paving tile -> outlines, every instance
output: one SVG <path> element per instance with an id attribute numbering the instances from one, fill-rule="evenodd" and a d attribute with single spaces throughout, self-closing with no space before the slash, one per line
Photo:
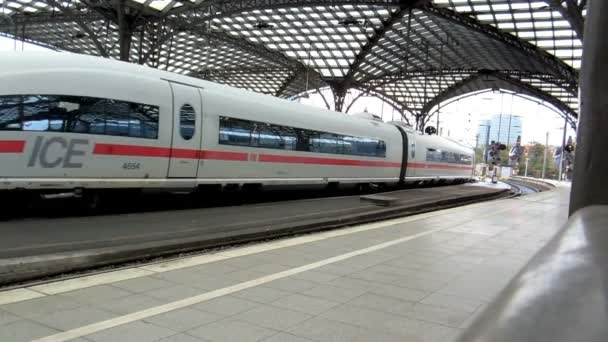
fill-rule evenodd
<path id="1" fill-rule="evenodd" d="M 187 286 L 193 286 L 194 284 L 203 283 L 208 279 L 214 276 L 210 275 L 191 271 L 187 268 L 183 269 L 180 269 L 156 274 L 150 277 L 171 282 L 175 284 L 179 284 Z"/>
<path id="2" fill-rule="evenodd" d="M 122 315 L 127 314 L 157 306 L 167 303 L 158 299 L 157 299 L 140 294 L 134 294 L 129 296 L 111 300 L 105 302 L 97 305 L 95 307 L 105 311 L 111 312 Z"/>
<path id="3" fill-rule="evenodd" d="M 412 315 L 416 303 L 402 300 L 392 297 L 383 296 L 372 293 L 366 293 L 351 300 L 347 304 L 361 307 L 386 313 L 395 315 L 410 316 Z"/>
<path id="4" fill-rule="evenodd" d="M 402 336 L 407 339 L 411 339 L 415 340 L 417 338 L 422 341 L 435 341 L 446 335 L 451 329 L 442 325 L 430 323 L 391 314 L 384 313 L 376 310 L 371 310 L 348 304 L 344 304 L 333 308 L 321 314 L 320 317 L 360 326 L 368 329 Z"/>
<path id="5" fill-rule="evenodd" d="M 194 337 L 194 336 L 183 333 L 177 333 L 179 334 L 172 335 L 161 339 L 156 341 L 157 342 L 204 342 L 209 341 L 200 338 Z"/>
<path id="6" fill-rule="evenodd" d="M 271 305 L 284 308 L 291 310 L 313 315 L 316 315 L 325 311 L 334 306 L 335 306 L 341 303 L 304 295 L 299 294 L 296 294 L 281 298 L 275 301 L 271 302 Z"/>
<path id="7" fill-rule="evenodd" d="M 272 254 L 276 251 L 268 251 L 270 252 L 260 253 L 244 256 L 231 258 L 226 260 L 221 261 L 221 265 L 226 266 L 232 267 L 234 269 L 230 272 L 240 269 L 247 269 L 252 268 L 258 265 L 275 261 L 279 262 L 279 258 L 273 258 Z"/>
<path id="8" fill-rule="evenodd" d="M 404 268 L 400 267 L 396 267 L 384 264 L 381 264 L 369 269 L 371 271 L 410 277 L 422 278 L 439 281 L 448 281 L 456 277 L 458 274 L 449 273 L 441 272 L 443 273 L 435 272 L 427 272 L 425 268 L 415 269 Z"/>
<path id="9" fill-rule="evenodd" d="M 294 292 L 300 292 L 318 286 L 318 283 L 301 279 L 294 278 L 290 277 L 287 277 L 270 282 L 265 284 L 264 286 L 285 291 L 296 293 Z"/>
<path id="10" fill-rule="evenodd" d="M 326 342 L 368 342 L 372 341 L 393 342 L 404 342 L 403 336 L 391 334 L 386 332 L 381 332 L 362 327 L 320 317 L 316 317 L 301 324 L 289 330 L 289 333 L 308 338 L 315 341 Z"/>
<path id="11" fill-rule="evenodd" d="M 248 322 L 263 327 L 273 329 L 279 331 L 283 331 L 299 323 L 312 317 L 312 316 L 304 313 L 280 308 L 274 306 L 264 305 L 245 312 L 243 312 L 231 317 L 239 320 Z"/>
<path id="12" fill-rule="evenodd" d="M 116 317 L 116 314 L 105 311 L 89 306 L 85 306 L 72 309 L 59 311 L 55 312 L 51 315 L 39 316 L 31 319 L 46 326 L 60 330 L 68 330 Z"/>
<path id="13" fill-rule="evenodd" d="M 101 342 L 132 341 L 142 342 L 151 341 L 156 341 L 176 334 L 176 331 L 149 323 L 141 321 L 137 321 L 112 328 L 84 336 L 88 340 Z"/>
<path id="14" fill-rule="evenodd" d="M 357 271 L 360 270 L 359 268 L 353 269 L 334 264 L 330 264 L 317 268 L 316 271 L 333 274 L 341 276 L 347 275 Z"/>
<path id="15" fill-rule="evenodd" d="M 242 268 L 243 266 L 237 267 L 226 264 L 223 260 L 218 262 L 214 262 L 196 266 L 190 267 L 183 269 L 189 272 L 197 273 L 210 276 L 221 276 L 226 274 L 232 272 L 236 271 Z"/>
<path id="16" fill-rule="evenodd" d="M 472 315 L 468 317 L 465 321 L 460 324 L 459 328 L 464 329 L 468 328 L 468 327 L 476 321 L 480 316 L 484 315 L 485 309 L 487 308 L 488 304 L 483 304 L 474 311 Z"/>
<path id="17" fill-rule="evenodd" d="M 451 282 L 439 290 L 440 294 L 456 296 L 475 300 L 486 301 L 490 301 L 495 298 L 498 293 L 507 285 L 508 281 L 505 277 L 511 277 L 515 275 L 515 271 L 510 274 L 483 275 L 467 274 L 454 281 Z"/>
<path id="18" fill-rule="evenodd" d="M 271 273 L 267 272 L 264 272 L 254 271 L 247 269 L 245 270 L 239 270 L 225 274 L 224 277 L 225 277 L 229 279 L 233 279 L 236 283 L 248 281 L 263 277 Z"/>
<path id="19" fill-rule="evenodd" d="M 291 276 L 294 278 L 306 280 L 319 283 L 324 283 L 335 279 L 339 277 L 339 275 L 328 273 L 317 271 L 309 271 L 301 273 Z"/>
<path id="20" fill-rule="evenodd" d="M 174 286 L 162 288 L 144 292 L 143 294 L 147 296 L 166 301 L 172 301 L 179 300 L 197 295 L 198 295 L 207 291 L 187 286 L 181 285 L 174 285 Z"/>
<path id="21" fill-rule="evenodd" d="M 315 341 L 302 337 L 292 334 L 282 332 L 274 335 L 266 339 L 263 339 L 262 342 L 315 342 Z"/>
<path id="22" fill-rule="evenodd" d="M 100 285 L 91 287 L 68 292 L 63 293 L 58 296 L 68 297 L 76 300 L 83 303 L 98 303 L 107 301 L 107 300 L 124 297 L 131 295 L 133 292 L 120 288 L 107 285 Z"/>
<path id="23" fill-rule="evenodd" d="M 449 282 L 425 278 L 409 276 L 402 276 L 391 283 L 401 287 L 406 287 L 412 289 L 423 291 L 430 292 L 436 291 L 444 287 Z"/>
<path id="24" fill-rule="evenodd" d="M 410 288 L 393 285 L 385 284 L 376 284 L 369 292 L 385 296 L 393 297 L 407 301 L 418 301 L 428 296 L 429 292 Z"/>
<path id="25" fill-rule="evenodd" d="M 145 319 L 144 321 L 150 323 L 177 331 L 186 331 L 202 325 L 207 324 L 222 319 L 223 316 L 189 308 L 183 308 L 181 309 L 175 310 L 151 317 Z"/>
<path id="26" fill-rule="evenodd" d="M 463 333 L 463 330 L 461 329 L 454 329 L 445 335 L 439 342 L 454 342 L 458 341 L 459 336 Z"/>
<path id="27" fill-rule="evenodd" d="M 402 278 L 395 274 L 389 274 L 381 272 L 377 272 L 366 269 L 361 271 L 356 272 L 349 275 L 350 278 L 360 279 L 376 283 L 381 283 L 390 284 L 402 280 Z"/>
<path id="28" fill-rule="evenodd" d="M 377 284 L 372 281 L 369 281 L 360 279 L 356 279 L 349 276 L 344 276 L 335 279 L 324 284 L 341 288 L 350 289 L 364 290 L 366 291 L 374 288 Z"/>
<path id="29" fill-rule="evenodd" d="M 223 296 L 221 297 L 193 305 L 192 308 L 220 315 L 226 316 L 230 316 L 246 311 L 250 310 L 261 305 L 260 303 L 251 301 L 244 299 L 231 296 Z"/>
<path id="30" fill-rule="evenodd" d="M 194 329 L 187 332 L 189 334 L 209 341 L 220 342 L 229 342 L 233 341 L 238 342 L 253 342 L 262 340 L 278 332 L 276 331 L 258 326 L 245 322 L 239 321 L 232 319 L 226 319 L 221 321 L 211 323 Z"/>
<path id="31" fill-rule="evenodd" d="M 28 341 L 58 333 L 61 331 L 27 320 L 21 320 L 0 326 L 0 341 L 15 342 Z"/>
<path id="32" fill-rule="evenodd" d="M 230 279 L 223 276 L 208 275 L 210 276 L 205 275 L 204 277 L 200 278 L 195 281 L 191 281 L 183 284 L 184 285 L 193 288 L 202 289 L 208 291 L 214 290 L 231 286 L 241 282 L 241 281 Z"/>
<path id="33" fill-rule="evenodd" d="M 137 278 L 125 280 L 113 283 L 112 282 L 112 286 L 124 289 L 130 291 L 134 293 L 139 293 L 152 290 L 173 286 L 176 284 L 166 280 L 160 279 L 150 276 L 146 276 Z"/>
<path id="34" fill-rule="evenodd" d="M 461 310 L 467 312 L 473 312 L 479 307 L 485 303 L 484 301 L 469 299 L 450 295 L 446 295 L 438 293 L 434 293 L 420 301 L 422 303 L 436 306 Z"/>
<path id="35" fill-rule="evenodd" d="M 255 272 L 260 272 L 266 274 L 270 274 L 277 273 L 293 268 L 290 266 L 288 266 L 276 263 L 265 263 L 253 267 L 248 269 L 249 270 Z"/>
<path id="36" fill-rule="evenodd" d="M 341 303 L 346 302 L 354 298 L 359 296 L 368 291 L 365 289 L 357 289 L 340 287 L 336 286 L 326 285 L 320 285 L 301 292 L 304 295 Z"/>
<path id="37" fill-rule="evenodd" d="M 410 317 L 421 320 L 440 324 L 456 328 L 465 322 L 472 314 L 471 312 L 464 311 L 456 309 L 441 307 L 425 304 L 417 303 L 414 307 Z"/>
<path id="38" fill-rule="evenodd" d="M 273 301 L 279 298 L 287 296 L 293 293 L 285 291 L 264 286 L 257 286 L 252 288 L 246 289 L 232 294 L 232 296 L 256 302 L 263 303 L 268 303 Z"/>
<path id="39" fill-rule="evenodd" d="M 18 316 L 26 318 L 31 318 L 39 316 L 47 316 L 51 315 L 55 312 L 59 311 L 72 309 L 78 307 L 86 305 L 68 297 L 58 296 L 46 296 L 21 302 L 4 305 L 0 308 L 3 310 Z"/>
<path id="40" fill-rule="evenodd" d="M 13 322 L 21 319 L 21 317 L 15 315 L 5 311 L 0 310 L 0 326 L 4 325 L 5 324 L 11 323 Z"/>

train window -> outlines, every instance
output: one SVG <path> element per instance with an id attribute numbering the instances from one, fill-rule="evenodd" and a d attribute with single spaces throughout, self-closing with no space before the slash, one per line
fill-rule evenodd
<path id="1" fill-rule="evenodd" d="M 472 157 L 468 155 L 460 155 L 460 162 L 461 164 L 468 165 L 472 163 Z"/>
<path id="2" fill-rule="evenodd" d="M 298 128 L 226 117 L 220 117 L 219 138 L 219 144 L 228 145 L 242 146 L 321 153 L 351 155 L 385 158 L 386 154 L 386 143 L 378 139 L 348 136 L 331 133 Z"/>
<path id="3" fill-rule="evenodd" d="M 438 150 L 432 148 L 428 148 L 426 158 L 427 161 L 447 163 L 454 164 L 459 164 L 468 165 L 472 163 L 472 157 L 468 155 L 458 154 L 453 152 Z"/>
<path id="4" fill-rule="evenodd" d="M 196 113 L 193 107 L 188 104 L 184 104 L 180 110 L 180 133 L 181 137 L 185 140 L 190 140 L 194 135 L 195 131 L 196 117 Z"/>
<path id="5" fill-rule="evenodd" d="M 0 130 L 21 130 L 21 118 L 23 110 L 23 106 L 22 105 L 23 101 L 21 96 L 2 96 L 0 99 Z"/>
<path id="6" fill-rule="evenodd" d="M 138 138 L 157 139 L 158 133 L 159 107 L 154 106 L 110 99 L 79 96 L 55 95 L 22 95 L 20 96 L 0 96 L 0 130 L 46 131 L 133 137 Z"/>

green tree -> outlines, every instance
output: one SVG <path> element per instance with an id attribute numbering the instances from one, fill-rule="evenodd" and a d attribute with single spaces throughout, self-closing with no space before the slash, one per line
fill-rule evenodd
<path id="1" fill-rule="evenodd" d="M 545 147 L 544 145 L 538 142 L 533 142 L 526 147 L 528 162 L 528 177 L 541 178 L 542 176 L 543 162 Z M 547 164 L 545 177 L 556 179 L 558 176 L 558 169 L 553 166 L 553 147 L 549 147 L 547 155 Z M 519 175 L 524 175 L 525 169 L 525 156 L 522 161 L 522 166 L 519 170 Z"/>
<path id="2" fill-rule="evenodd" d="M 475 149 L 474 147 L 475 155 L 475 163 L 484 163 L 484 156 L 483 152 L 484 150 L 485 149 L 476 147 Z"/>

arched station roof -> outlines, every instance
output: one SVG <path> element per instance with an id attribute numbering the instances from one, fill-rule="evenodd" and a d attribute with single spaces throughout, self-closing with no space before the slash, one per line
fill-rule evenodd
<path id="1" fill-rule="evenodd" d="M 421 127 L 427 120 L 432 108 L 441 102 L 465 93 L 485 89 L 505 89 L 536 97 L 551 104 L 574 122 L 578 112 L 578 78 L 582 49 L 583 27 L 587 4 L 585 0 L 268 0 L 0 0 L 0 34 L 24 40 L 56 49 L 120 59 L 283 97 L 292 97 L 307 91 L 329 86 L 333 90 L 336 110 L 343 110 L 346 91 L 356 89 L 378 95 L 389 102 Z"/>

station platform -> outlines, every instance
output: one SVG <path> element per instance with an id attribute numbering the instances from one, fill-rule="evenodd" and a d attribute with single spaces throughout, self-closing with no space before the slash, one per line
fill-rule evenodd
<path id="1" fill-rule="evenodd" d="M 99 274 L 0 292 L 0 341 L 264 341 L 268 342 L 291 341 L 453 341 L 475 318 L 521 268 L 567 221 L 569 188 L 561 185 L 554 190 L 511 199 L 492 201 L 380 222 L 277 240 Z"/>

